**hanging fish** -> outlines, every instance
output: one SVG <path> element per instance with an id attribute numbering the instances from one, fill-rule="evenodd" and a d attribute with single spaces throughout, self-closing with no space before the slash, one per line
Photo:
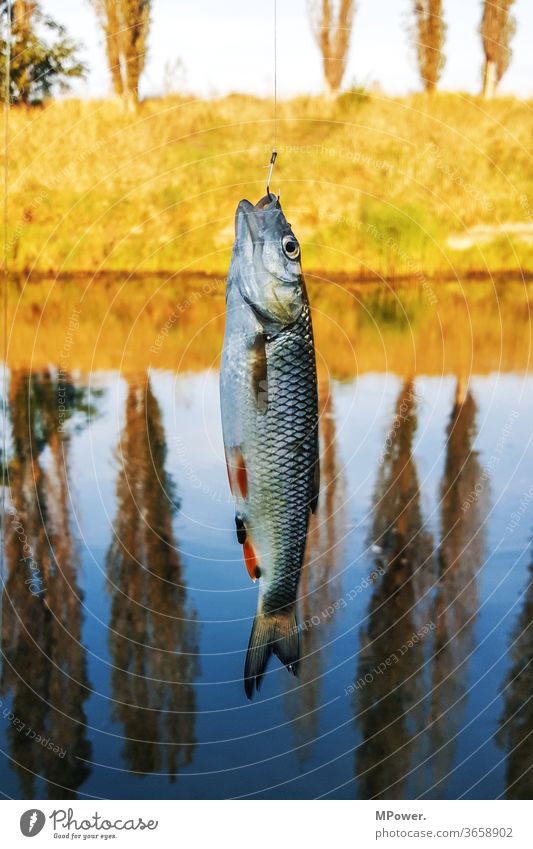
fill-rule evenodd
<path id="1" fill-rule="evenodd" d="M 300 260 L 300 246 L 281 209 L 280 201 L 270 192 L 255 205 L 243 199 L 236 210 L 236 235 L 226 289 L 226 324 L 220 383 L 223 434 L 230 487 L 235 500 L 237 539 L 243 545 L 245 565 L 253 580 L 259 579 L 259 599 L 245 663 L 244 684 L 248 699 L 259 687 L 270 656 L 274 654 L 296 675 L 299 658 L 299 636 L 296 615 L 296 593 L 304 555 L 310 513 L 316 509 L 319 486 L 318 418 L 316 365 L 310 311 Z"/>

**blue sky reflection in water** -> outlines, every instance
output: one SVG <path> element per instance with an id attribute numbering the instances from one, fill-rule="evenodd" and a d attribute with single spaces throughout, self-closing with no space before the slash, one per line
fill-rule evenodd
<path id="1" fill-rule="evenodd" d="M 531 796 L 532 756 L 526 737 L 533 727 L 531 695 L 532 519 L 531 377 L 519 373 L 403 378 L 391 373 L 368 372 L 346 382 L 321 380 L 322 495 L 300 588 L 303 658 L 298 680 L 273 661 L 255 701 L 246 702 L 241 673 L 258 591 L 249 580 L 236 538 L 222 449 L 216 370 L 178 375 L 156 370 L 128 377 L 104 371 L 66 385 L 71 416 L 62 435 L 57 428 L 55 370 L 15 371 L 10 374 L 10 480 L 18 524 L 8 515 L 3 626 L 4 661 L 0 694 L 0 790 L 10 797 L 210 798 L 243 796 L 293 798 L 482 798 Z M 26 584 L 32 568 L 39 568 L 46 590 L 42 598 Z M 32 550 L 21 553 L 20 526 Z"/>

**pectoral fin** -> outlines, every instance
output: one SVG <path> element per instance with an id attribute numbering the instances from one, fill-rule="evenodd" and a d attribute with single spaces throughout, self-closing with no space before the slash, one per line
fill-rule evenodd
<path id="1" fill-rule="evenodd" d="M 241 497 L 244 501 L 247 498 L 248 484 L 247 472 L 243 454 L 239 447 L 232 447 L 225 450 L 227 471 L 230 488 L 232 495 L 236 498 Z"/>

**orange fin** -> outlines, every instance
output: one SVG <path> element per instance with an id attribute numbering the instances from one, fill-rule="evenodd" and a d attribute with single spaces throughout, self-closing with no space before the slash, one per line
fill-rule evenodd
<path id="1" fill-rule="evenodd" d="M 227 451 L 225 451 L 225 454 L 226 466 L 230 490 L 233 496 L 235 495 L 234 491 L 230 464 Z"/>
<path id="2" fill-rule="evenodd" d="M 247 498 L 248 483 L 247 472 L 242 452 L 239 450 L 236 454 L 236 473 L 238 489 L 243 499 Z"/>
<path id="3" fill-rule="evenodd" d="M 248 573 L 254 582 L 258 578 L 260 577 L 260 571 L 257 556 L 254 548 L 251 542 L 247 538 L 243 545 L 243 549 L 245 562 Z"/>
<path id="4" fill-rule="evenodd" d="M 231 493 L 235 497 L 239 494 L 241 498 L 247 499 L 248 481 L 247 472 L 244 459 L 242 452 L 238 446 L 225 451 L 227 471 Z"/>

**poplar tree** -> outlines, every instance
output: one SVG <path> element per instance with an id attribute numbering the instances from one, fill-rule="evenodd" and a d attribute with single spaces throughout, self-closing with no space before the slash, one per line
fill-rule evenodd
<path id="1" fill-rule="evenodd" d="M 313 33 L 321 53 L 326 89 L 329 94 L 334 94 L 339 90 L 345 73 L 349 51 L 355 7 L 354 0 L 340 0 L 336 3 L 332 0 L 309 0 L 309 11 Z"/>
<path id="2" fill-rule="evenodd" d="M 122 97 L 129 103 L 135 105 L 139 99 L 139 81 L 145 66 L 147 50 L 147 40 L 150 26 L 151 0 L 91 0 L 105 37 L 107 60 L 115 95 Z"/>
<path id="3" fill-rule="evenodd" d="M 483 95 L 487 98 L 493 97 L 497 87 L 509 65 L 512 55 L 510 43 L 516 29 L 516 22 L 510 11 L 515 0 L 483 0 L 483 12 L 480 30 L 485 58 L 483 74 Z"/>
<path id="4" fill-rule="evenodd" d="M 443 17 L 442 0 L 414 0 L 415 26 L 414 38 L 420 74 L 426 92 L 431 93 L 435 91 L 445 64 L 445 59 L 443 51 L 446 31 L 446 25 Z"/>

